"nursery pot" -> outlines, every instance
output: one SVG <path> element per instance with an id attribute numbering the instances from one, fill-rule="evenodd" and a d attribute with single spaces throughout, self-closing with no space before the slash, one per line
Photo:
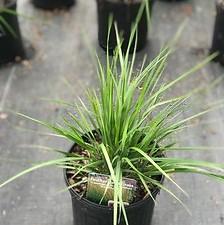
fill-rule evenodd
<path id="1" fill-rule="evenodd" d="M 88 200 L 85 197 L 81 198 L 79 194 L 73 189 L 69 189 L 71 195 L 74 221 L 74 225 L 113 225 L 113 208 L 106 206 L 97 204 Z M 153 213 L 154 206 L 154 202 L 150 196 L 146 198 L 141 200 L 126 207 L 126 211 L 129 222 L 129 225 L 150 225 Z M 66 169 L 64 169 L 64 174 L 66 185 L 70 186 Z M 159 188 L 155 188 L 152 192 L 153 197 L 156 198 L 157 194 L 161 191 Z M 74 152 L 75 147 L 79 145 L 75 144 L 72 147 L 69 152 Z M 164 177 L 159 176 L 160 180 L 159 179 L 160 183 L 164 183 L 163 182 Z M 125 221 L 122 217 L 120 225 L 125 225 Z"/>
<path id="2" fill-rule="evenodd" d="M 223 65 L 224 65 L 224 31 L 223 27 L 224 23 L 224 5 L 223 1 L 219 0 L 217 1 L 216 2 L 216 13 L 217 11 L 216 17 L 214 29 L 213 40 L 212 42 L 211 53 L 218 52 L 219 55 L 213 60 L 219 62 Z"/>
<path id="3" fill-rule="evenodd" d="M 48 10 L 50 10 L 64 8 L 68 8 L 72 6 L 75 2 L 75 0 L 32 0 L 33 3 L 36 7 Z"/>
<path id="4" fill-rule="evenodd" d="M 21 36 L 18 20 L 17 16 L 11 13 L 6 12 L 4 11 L 0 11 L 0 17 L 4 19 L 4 20 L 10 28 L 10 29 L 2 22 L 0 22 L 0 64 L 5 63 L 12 61 L 14 61 L 17 56 L 21 57 L 19 58 L 24 58 L 25 56 L 25 52 Z M 6 0 L 4 6 L 4 8 L 11 10 L 16 11 L 17 6 L 16 1 L 12 0 Z"/>
<path id="5" fill-rule="evenodd" d="M 97 0 L 98 24 L 98 36 L 99 44 L 106 52 L 107 48 L 107 44 L 109 24 L 109 18 L 111 14 L 113 17 L 113 21 L 116 21 L 119 33 L 121 32 L 123 41 L 122 50 L 126 52 L 130 37 L 132 25 L 136 20 L 140 7 L 142 3 L 142 0 L 135 0 L 128 2 L 130 3 L 120 1 L 108 0 Z M 137 46 L 136 51 L 141 50 L 145 45 L 147 41 L 148 26 L 147 23 L 147 14 L 145 9 L 143 14 L 138 24 L 137 37 L 138 37 L 137 42 Z M 115 30 L 114 23 L 113 24 L 110 33 L 108 47 L 109 52 L 112 53 L 115 48 L 116 48 L 117 44 L 116 34 Z M 150 12 L 152 12 L 152 7 L 155 0 L 149 0 Z M 135 37 L 130 50 L 130 54 L 134 51 Z"/>

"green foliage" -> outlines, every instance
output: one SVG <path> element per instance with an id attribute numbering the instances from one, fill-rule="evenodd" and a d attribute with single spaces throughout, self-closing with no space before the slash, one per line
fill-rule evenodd
<path id="1" fill-rule="evenodd" d="M 0 29 L 2 26 L 2 30 L 3 28 L 4 30 L 9 32 L 14 38 L 17 38 L 17 35 L 10 25 L 2 15 L 0 15 Z M 9 9 L 3 8 L 0 7 L 0 13 L 7 13 L 13 15 L 17 15 L 15 11 L 14 13 L 14 11 Z"/>

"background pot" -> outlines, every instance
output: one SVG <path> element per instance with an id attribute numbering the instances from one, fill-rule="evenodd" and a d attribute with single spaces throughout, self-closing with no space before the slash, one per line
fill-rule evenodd
<path id="1" fill-rule="evenodd" d="M 70 189 L 70 192 L 72 200 L 72 204 L 74 221 L 74 225 L 113 225 L 113 209 L 106 206 L 99 205 L 95 203 L 91 202 L 84 198 L 80 198 L 80 196 L 76 193 L 74 189 Z M 149 197 L 137 202 L 127 207 L 126 208 L 127 215 L 129 220 L 129 225 L 150 225 L 153 213 L 154 207 L 154 201 Z M 68 179 L 66 169 L 64 169 L 64 173 L 65 181 L 68 187 L 70 185 Z M 152 194 L 155 199 L 157 195 L 160 191 L 159 188 L 155 188 Z M 124 219 L 119 225 L 125 225 Z M 163 177 L 160 177 L 160 182 L 163 183 Z M 76 145 L 76 143 L 69 152 L 73 152 L 72 151 Z"/>
<path id="2" fill-rule="evenodd" d="M 212 53 L 217 52 L 220 54 L 213 60 L 219 62 L 223 65 L 224 65 L 224 28 L 223 30 L 224 23 L 224 3 L 221 1 L 216 1 L 216 11 L 217 11 L 215 23 L 214 27 L 214 31 L 212 45 L 210 52 Z"/>
<path id="3" fill-rule="evenodd" d="M 15 34 L 14 36 L 1 22 L 0 29 L 0 63 L 6 63 L 12 61 L 14 61 L 17 56 L 24 58 L 25 56 L 25 51 L 24 49 L 18 22 L 17 16 L 6 12 L 0 12 L 0 16 L 6 21 L 11 28 Z M 13 10 L 16 12 L 16 8 L 17 6 L 16 1 L 9 1 L 4 7 L 8 9 Z"/>
<path id="4" fill-rule="evenodd" d="M 123 36 L 124 40 L 122 48 L 126 52 L 131 32 L 131 26 L 135 21 L 142 1 L 136 1 L 132 3 L 116 2 L 109 0 L 97 0 L 98 24 L 98 38 L 100 46 L 105 50 L 107 49 L 108 25 L 109 15 L 112 14 L 114 19 L 117 23 L 118 27 L 118 30 L 123 32 Z M 146 10 L 144 12 L 138 26 L 138 36 L 137 51 L 141 50 L 145 46 L 147 39 L 148 28 Z M 116 36 L 114 25 L 113 26 L 110 33 L 109 46 L 109 50 L 111 54 L 117 45 Z M 150 3 L 150 11 L 152 11 L 152 7 L 154 0 Z M 133 52 L 134 48 L 134 40 L 133 44 L 130 52 Z"/>
<path id="5" fill-rule="evenodd" d="M 75 0 L 32 0 L 33 3 L 36 7 L 49 10 L 60 8 L 67 8 L 71 6 L 75 3 Z"/>

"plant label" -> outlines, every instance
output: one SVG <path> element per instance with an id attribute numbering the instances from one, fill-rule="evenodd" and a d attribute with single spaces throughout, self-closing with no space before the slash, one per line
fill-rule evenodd
<path id="1" fill-rule="evenodd" d="M 111 204 L 114 198 L 114 184 L 110 176 L 102 174 L 95 173 L 91 173 L 88 175 L 87 192 L 87 199 L 96 203 L 106 205 Z M 133 179 L 123 178 L 122 185 L 122 190 L 123 202 L 126 204 L 133 202 L 135 193 L 137 186 L 137 181 Z"/>

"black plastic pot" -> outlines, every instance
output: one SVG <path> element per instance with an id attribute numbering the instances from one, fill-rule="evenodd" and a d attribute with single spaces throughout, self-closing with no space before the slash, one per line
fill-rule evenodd
<path id="1" fill-rule="evenodd" d="M 0 17 L 2 17 L 7 23 L 13 31 L 13 35 L 7 28 L 4 24 L 0 22 L 0 64 L 7 63 L 15 60 L 15 59 L 18 55 L 21 59 L 25 57 L 25 52 L 21 36 L 18 20 L 17 16 L 10 13 L 8 13 L 4 11 L 3 11 L 1 12 L 0 13 Z M 17 6 L 16 1 L 7 1 L 10 2 L 5 4 L 7 5 L 4 5 L 4 8 L 12 10 L 16 12 L 16 8 Z"/>
<path id="2" fill-rule="evenodd" d="M 219 62 L 223 65 L 224 65 L 224 5 L 223 1 L 218 0 L 217 2 L 216 0 L 216 11 L 217 11 L 215 23 L 214 30 L 212 45 L 210 52 L 212 53 L 217 52 L 220 54 L 213 60 Z"/>
<path id="3" fill-rule="evenodd" d="M 127 3 L 118 1 L 108 0 L 97 0 L 98 24 L 98 38 L 100 46 L 106 51 L 107 49 L 108 26 L 109 17 L 112 13 L 113 19 L 117 22 L 118 30 L 123 33 L 123 39 L 124 39 L 122 47 L 123 51 L 126 51 L 129 42 L 132 24 L 134 23 L 138 14 L 142 1 L 136 0 L 131 3 Z M 137 36 L 138 34 L 137 51 L 141 50 L 146 44 L 147 40 L 147 36 L 148 30 L 146 10 L 144 10 L 143 14 L 139 22 Z M 117 44 L 115 28 L 116 27 L 112 26 L 110 34 L 109 43 L 109 52 L 112 53 L 115 48 L 116 48 Z M 152 7 L 155 0 L 151 0 L 150 7 L 150 11 L 152 11 Z M 135 40 L 134 40 L 131 48 L 130 53 L 134 51 L 134 44 Z"/>
<path id="4" fill-rule="evenodd" d="M 108 207 L 97 204 L 79 196 L 74 189 L 69 189 L 72 200 L 73 215 L 74 221 L 74 225 L 113 225 L 113 208 Z M 150 196 L 144 199 L 130 205 L 126 207 L 126 210 L 129 222 L 129 225 L 150 225 L 153 213 L 154 207 L 154 202 Z M 64 169 L 64 174 L 66 185 L 70 186 L 67 175 L 67 171 L 68 170 Z M 152 194 L 155 199 L 157 195 L 160 191 L 160 188 L 155 188 Z M 122 217 L 120 225 L 125 225 L 125 222 Z M 76 145 L 75 143 L 69 152 L 73 152 L 72 151 Z M 161 177 L 160 182 L 163 183 L 163 177 Z"/>
<path id="5" fill-rule="evenodd" d="M 59 9 L 64 8 L 68 8 L 72 6 L 73 4 L 74 6 L 75 0 L 32 0 L 33 3 L 36 7 L 48 10 Z"/>

